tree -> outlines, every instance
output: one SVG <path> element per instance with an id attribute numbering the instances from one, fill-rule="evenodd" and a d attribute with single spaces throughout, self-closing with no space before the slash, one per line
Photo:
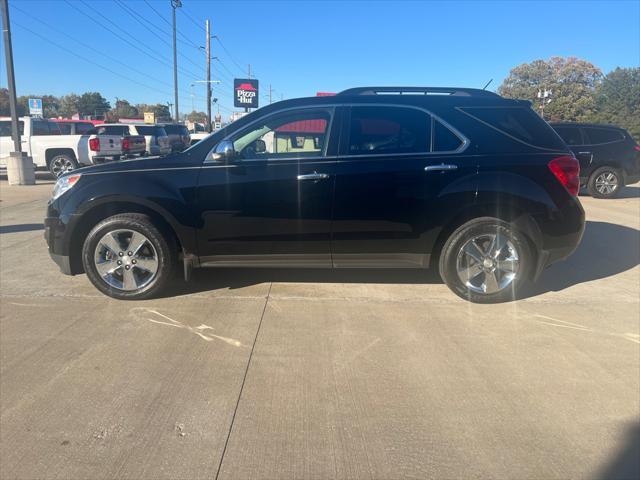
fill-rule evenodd
<path id="1" fill-rule="evenodd" d="M 81 95 L 78 100 L 78 113 L 86 115 L 98 116 L 105 115 L 111 109 L 110 103 L 98 92 L 86 92 Z"/>
<path id="2" fill-rule="evenodd" d="M 538 60 L 513 68 L 498 90 L 499 94 L 507 98 L 516 98 L 530 100 L 539 112 L 540 101 L 537 97 L 538 90 L 552 90 L 551 102 L 544 107 L 544 118 L 551 121 L 587 121 L 593 118 L 596 111 L 595 94 L 603 77 L 600 69 L 587 61 L 573 57 L 553 57 L 548 60 Z"/>
<path id="3" fill-rule="evenodd" d="M 60 97 L 59 108 L 59 115 L 70 118 L 73 115 L 79 113 L 79 101 L 80 97 L 74 93 L 70 93 L 70 94 Z"/>
<path id="4" fill-rule="evenodd" d="M 138 109 L 130 104 L 127 100 L 121 99 L 123 100 L 117 99 L 115 107 L 109 113 L 109 118 L 117 121 L 120 118 L 136 118 L 140 116 Z"/>
<path id="5" fill-rule="evenodd" d="M 145 112 L 152 112 L 155 114 L 156 120 L 163 118 L 171 118 L 171 114 L 167 105 L 158 103 L 153 105 L 149 104 L 137 104 L 136 107 L 141 115 Z"/>
<path id="6" fill-rule="evenodd" d="M 206 113 L 204 112 L 198 112 L 194 110 L 186 116 L 187 120 L 191 122 L 204 123 L 206 124 Z"/>
<path id="7" fill-rule="evenodd" d="M 7 88 L 0 88 L 0 116 L 10 116 L 9 93 Z M 24 105 L 18 102 L 17 107 L 17 112 L 18 116 L 24 116 L 28 110 L 25 109 L 26 105 Z"/>
<path id="8" fill-rule="evenodd" d="M 634 137 L 636 141 L 640 141 L 640 67 L 630 68 L 622 68 L 618 67 L 605 76 L 597 92 L 595 101 L 597 110 L 594 120 L 598 122 L 615 124 L 628 130 Z"/>

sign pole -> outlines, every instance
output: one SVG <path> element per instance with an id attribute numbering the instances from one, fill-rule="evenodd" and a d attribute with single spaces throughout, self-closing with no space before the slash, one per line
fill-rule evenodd
<path id="1" fill-rule="evenodd" d="M 8 4 L 8 0 L 0 0 L 0 5 L 2 12 L 3 36 L 7 69 L 8 87 L 9 99 L 11 118 L 12 138 L 15 150 L 11 152 L 7 164 L 7 172 L 8 180 L 10 185 L 30 185 L 35 184 L 35 176 L 33 166 L 32 159 L 22 153 L 17 110 L 17 105 L 15 79 L 12 48 Z"/>
<path id="2" fill-rule="evenodd" d="M 205 26 L 206 34 L 206 45 L 207 67 L 207 78 L 206 76 L 207 83 L 206 88 L 207 86 L 207 124 L 206 131 L 211 133 L 211 97 L 212 93 L 211 86 L 211 52 L 210 41 L 211 37 L 210 32 L 210 23 L 207 18 Z"/>

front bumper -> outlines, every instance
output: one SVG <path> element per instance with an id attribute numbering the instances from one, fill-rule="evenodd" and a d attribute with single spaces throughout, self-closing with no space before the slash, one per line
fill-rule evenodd
<path id="1" fill-rule="evenodd" d="M 58 217 L 47 217 L 44 221 L 44 237 L 47 244 L 49 253 L 54 262 L 58 265 L 62 273 L 69 275 L 74 275 L 71 265 L 70 256 L 66 254 L 62 251 L 62 244 L 64 236 L 64 226 Z"/>

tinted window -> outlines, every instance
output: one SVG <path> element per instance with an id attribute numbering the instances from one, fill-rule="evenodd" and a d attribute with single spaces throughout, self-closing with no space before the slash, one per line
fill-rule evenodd
<path id="1" fill-rule="evenodd" d="M 96 127 L 97 134 L 112 135 L 122 136 L 125 135 L 129 135 L 129 126 L 116 126 L 118 125 L 104 126 L 101 125 Z"/>
<path id="2" fill-rule="evenodd" d="M 164 128 L 155 126 L 136 126 L 136 129 L 139 135 L 150 136 L 166 136 L 166 132 Z"/>
<path id="3" fill-rule="evenodd" d="M 578 127 L 559 127 L 554 127 L 555 131 L 557 132 L 567 145 L 579 145 L 583 144 L 583 142 L 580 130 Z"/>
<path id="4" fill-rule="evenodd" d="M 530 108 L 518 107 L 468 107 L 461 110 L 465 113 L 499 131 L 517 140 L 534 146 L 546 148 L 563 148 L 564 146 L 552 128 Z"/>
<path id="5" fill-rule="evenodd" d="M 93 124 L 89 123 L 76 123 L 76 134 L 84 135 L 87 134 L 94 128 Z"/>
<path id="6" fill-rule="evenodd" d="M 433 143 L 432 150 L 435 152 L 441 152 L 454 151 L 458 149 L 462 146 L 463 142 L 458 136 L 440 122 L 434 119 L 433 130 Z"/>
<path id="7" fill-rule="evenodd" d="M 179 133 L 177 125 L 163 125 L 163 127 L 167 134 L 177 134 Z"/>
<path id="8" fill-rule="evenodd" d="M 239 134 L 234 140 L 234 149 L 242 159 L 283 159 L 309 156 L 310 157 L 323 155 L 325 142 L 331 117 L 329 111 L 310 109 L 294 112 L 271 116 L 253 125 Z"/>
<path id="9" fill-rule="evenodd" d="M 609 129 L 593 128 L 586 127 L 584 130 L 589 144 L 597 144 L 613 142 L 623 140 L 624 138 L 623 134 L 619 130 Z"/>
<path id="10" fill-rule="evenodd" d="M 12 133 L 11 132 L 11 121 L 0 121 L 0 136 L 5 137 L 10 137 Z M 23 121 L 19 121 L 19 131 L 20 135 L 24 135 L 24 123 Z"/>
<path id="11" fill-rule="evenodd" d="M 50 131 L 49 129 L 48 122 L 42 121 L 33 121 L 32 124 L 32 136 L 50 135 Z"/>
<path id="12" fill-rule="evenodd" d="M 58 123 L 58 126 L 60 130 L 61 134 L 66 135 L 70 135 L 72 132 L 72 125 L 69 123 Z"/>
<path id="13" fill-rule="evenodd" d="M 393 154 L 429 152 L 431 135 L 431 116 L 423 111 L 410 108 L 378 106 L 374 107 L 353 107 L 351 111 L 350 137 L 348 154 L 352 155 L 369 154 Z"/>

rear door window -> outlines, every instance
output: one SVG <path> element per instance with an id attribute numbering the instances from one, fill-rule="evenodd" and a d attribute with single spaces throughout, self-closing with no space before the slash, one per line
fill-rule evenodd
<path id="1" fill-rule="evenodd" d="M 596 128 L 588 127 L 584 127 L 584 131 L 587 138 L 588 144 L 599 144 L 610 143 L 623 140 L 624 136 L 620 131 L 612 129 Z"/>
<path id="2" fill-rule="evenodd" d="M 585 144 L 584 143 L 581 132 L 579 127 L 562 126 L 553 127 L 567 145 L 572 146 Z"/>
<path id="3" fill-rule="evenodd" d="M 351 110 L 349 145 L 347 155 L 406 154 L 431 152 L 431 115 L 423 111 L 414 108 L 383 106 L 354 106 Z"/>
<path id="4" fill-rule="evenodd" d="M 460 108 L 461 111 L 484 124 L 520 142 L 531 146 L 548 149 L 560 149 L 565 148 L 562 141 L 552 128 L 529 107 L 506 107 L 470 107 Z"/>

